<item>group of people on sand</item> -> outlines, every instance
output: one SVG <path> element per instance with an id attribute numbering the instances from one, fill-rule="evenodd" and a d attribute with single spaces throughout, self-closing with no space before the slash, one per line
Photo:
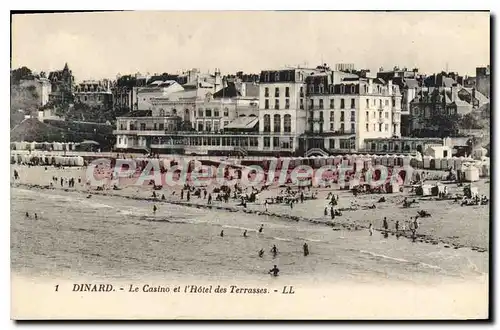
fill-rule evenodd
<path id="1" fill-rule="evenodd" d="M 414 217 L 410 217 L 409 221 L 405 221 L 401 222 L 398 220 L 395 221 L 394 226 L 394 230 L 397 237 L 399 238 L 399 235 L 403 235 L 409 229 L 412 234 L 412 238 L 415 239 L 417 234 L 417 230 L 418 230 L 420 226 L 418 220 L 419 216 L 418 215 Z M 387 237 L 389 230 L 389 224 L 387 218 L 388 217 L 384 217 L 382 224 L 383 233 Z M 372 224 L 371 221 L 368 228 L 370 236 L 373 236 L 374 230 L 373 222 Z"/>
<path id="2" fill-rule="evenodd" d="M 59 178 L 55 176 L 53 176 L 50 184 L 51 184 L 52 187 L 54 183 L 57 184 L 58 180 L 60 183 L 61 188 L 62 186 L 63 188 L 65 184 L 70 188 L 73 188 L 75 185 L 75 179 L 72 177 L 68 179 L 69 178 L 65 178 L 61 177 Z M 78 178 L 78 183 L 81 184 L 81 177 Z"/>
<path id="3" fill-rule="evenodd" d="M 278 248 L 274 243 L 271 249 L 270 250 L 271 255 L 272 254 L 273 258 L 276 258 L 279 252 Z M 304 256 L 308 256 L 310 254 L 309 249 L 308 243 L 304 243 L 303 246 L 303 252 Z M 275 264 L 274 268 L 269 271 L 270 274 L 274 276 L 278 276 L 279 270 Z M 265 251 L 262 247 L 258 253 L 258 257 L 263 258 L 264 257 Z M 264 226 L 262 223 L 259 229 L 258 228 L 258 233 L 263 233 L 263 230 Z M 243 237 L 246 238 L 248 237 L 248 231 L 246 228 L 243 233 Z M 224 237 L 224 230 L 221 230 L 220 235 L 220 237 Z"/>
<path id="4" fill-rule="evenodd" d="M 34 213 L 34 219 L 37 220 L 38 220 L 38 217 L 37 213 Z M 26 218 L 30 218 L 29 212 L 26 212 L 25 215 Z"/>

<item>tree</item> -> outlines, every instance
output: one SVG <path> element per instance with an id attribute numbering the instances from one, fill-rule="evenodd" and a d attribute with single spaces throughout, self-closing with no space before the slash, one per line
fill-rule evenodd
<path id="1" fill-rule="evenodd" d="M 477 115 L 471 112 L 472 113 L 465 114 L 461 119 L 459 125 L 460 123 L 460 128 L 467 129 L 480 129 L 484 128 L 483 124 L 480 120 Z"/>
<path id="2" fill-rule="evenodd" d="M 22 67 L 17 69 L 12 70 L 11 73 L 11 85 L 18 85 L 21 80 L 30 80 L 34 78 L 33 74 L 31 70 L 25 66 Z"/>

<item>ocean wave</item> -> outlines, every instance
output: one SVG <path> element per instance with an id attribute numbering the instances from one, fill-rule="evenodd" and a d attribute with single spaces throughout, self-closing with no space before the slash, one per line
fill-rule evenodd
<path id="1" fill-rule="evenodd" d="M 91 206 L 95 208 L 114 208 L 114 207 L 109 205 L 100 203 L 83 200 L 80 200 L 79 203 L 85 205 Z"/>
<path id="2" fill-rule="evenodd" d="M 365 254 L 371 255 L 371 256 L 385 259 L 397 261 L 405 263 L 410 263 L 410 261 L 405 259 L 393 257 L 382 254 L 377 254 L 377 253 L 364 250 L 359 250 L 360 253 Z"/>
<path id="3" fill-rule="evenodd" d="M 272 237 L 272 238 L 277 240 L 282 241 L 292 242 L 292 240 L 290 239 L 278 237 Z"/>

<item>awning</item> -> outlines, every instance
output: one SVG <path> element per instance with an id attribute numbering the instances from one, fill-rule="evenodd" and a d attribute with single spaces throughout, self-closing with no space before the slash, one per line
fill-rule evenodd
<path id="1" fill-rule="evenodd" d="M 239 117 L 234 120 L 224 127 L 226 129 L 250 129 L 255 127 L 258 123 L 258 117 Z"/>

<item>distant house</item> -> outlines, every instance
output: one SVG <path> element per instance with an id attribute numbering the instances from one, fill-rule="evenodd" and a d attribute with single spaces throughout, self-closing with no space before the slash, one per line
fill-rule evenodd
<path id="1" fill-rule="evenodd" d="M 451 158 L 452 156 L 452 151 L 450 147 L 446 146 L 438 146 L 432 145 L 428 147 L 424 150 L 424 155 L 434 157 L 432 158 L 438 159 L 447 158 Z"/>

